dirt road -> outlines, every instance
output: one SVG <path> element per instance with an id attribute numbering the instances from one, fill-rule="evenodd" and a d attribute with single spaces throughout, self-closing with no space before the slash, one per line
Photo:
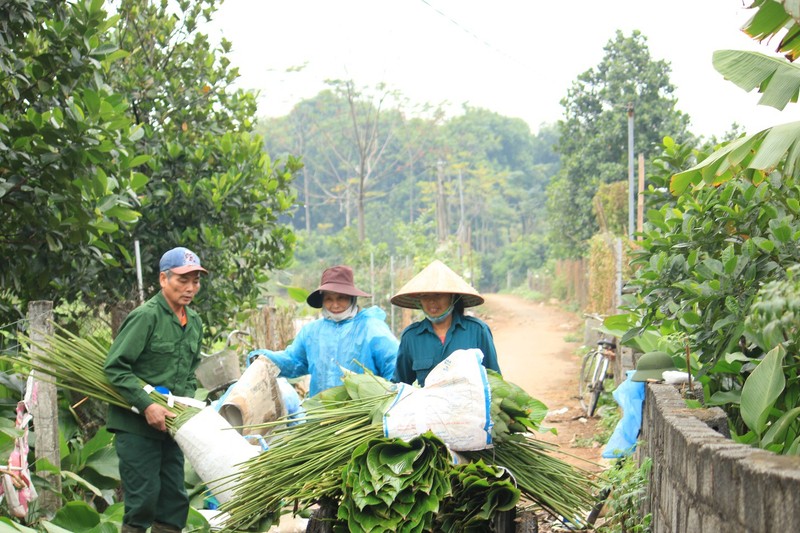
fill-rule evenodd
<path id="1" fill-rule="evenodd" d="M 529 301 L 513 295 L 484 294 L 485 303 L 475 311 L 491 328 L 498 354 L 499 364 L 505 379 L 518 385 L 548 406 L 549 412 L 544 425 L 557 428 L 557 435 L 543 434 L 540 438 L 557 444 L 566 452 L 584 460 L 567 457 L 564 459 L 583 468 L 594 471 L 602 469 L 599 465 L 601 449 L 597 443 L 592 444 L 592 436 L 596 434 L 597 419 L 588 419 L 584 416 L 577 395 L 580 360 L 576 352 L 582 343 L 583 325 L 582 319 L 553 305 Z"/>

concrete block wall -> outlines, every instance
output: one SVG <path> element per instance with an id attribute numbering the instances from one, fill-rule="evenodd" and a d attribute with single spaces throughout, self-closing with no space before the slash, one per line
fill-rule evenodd
<path id="1" fill-rule="evenodd" d="M 727 429 L 724 412 L 719 408 L 689 409 L 674 385 L 648 384 L 644 406 L 639 458 L 652 457 L 652 466 L 647 498 L 643 503 L 643 514 L 652 513 L 652 533 L 703 533 L 726 532 L 771 533 L 800 532 L 800 457 L 778 455 L 734 442 L 724 435 Z"/>

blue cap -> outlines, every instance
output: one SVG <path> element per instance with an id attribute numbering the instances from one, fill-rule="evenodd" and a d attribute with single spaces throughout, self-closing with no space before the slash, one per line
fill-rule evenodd
<path id="1" fill-rule="evenodd" d="M 183 247 L 177 247 L 168 251 L 161 257 L 160 264 L 160 272 L 171 271 L 179 275 L 195 271 L 208 272 L 201 265 L 200 259 L 195 253 L 188 249 Z"/>

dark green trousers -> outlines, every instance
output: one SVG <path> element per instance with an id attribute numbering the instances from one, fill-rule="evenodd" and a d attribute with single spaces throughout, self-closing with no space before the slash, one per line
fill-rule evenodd
<path id="1" fill-rule="evenodd" d="M 156 440 L 121 431 L 115 433 L 115 444 L 119 462 L 119 468 L 124 496 L 124 511 L 123 524 L 146 529 L 155 521 L 181 529 L 185 527 L 189 508 L 189 500 L 184 484 L 184 456 L 176 442 L 170 438 Z"/>

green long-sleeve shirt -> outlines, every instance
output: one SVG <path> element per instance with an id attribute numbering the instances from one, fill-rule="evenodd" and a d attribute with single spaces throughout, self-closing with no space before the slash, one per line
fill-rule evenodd
<path id="1" fill-rule="evenodd" d="M 149 300 L 131 312 L 123 323 L 110 349 L 105 364 L 105 373 L 111 383 L 129 403 L 137 409 L 139 413 L 110 405 L 107 426 L 110 431 L 121 430 L 152 438 L 163 438 L 164 434 L 150 427 L 143 414 L 145 409 L 154 402 L 142 388 L 142 381 L 150 385 L 167 387 L 175 396 L 193 396 L 197 386 L 194 372 L 200 361 L 200 350 L 203 333 L 202 321 L 197 313 L 187 307 L 187 326 L 182 327 L 176 314 L 170 307 L 160 291 Z"/>

